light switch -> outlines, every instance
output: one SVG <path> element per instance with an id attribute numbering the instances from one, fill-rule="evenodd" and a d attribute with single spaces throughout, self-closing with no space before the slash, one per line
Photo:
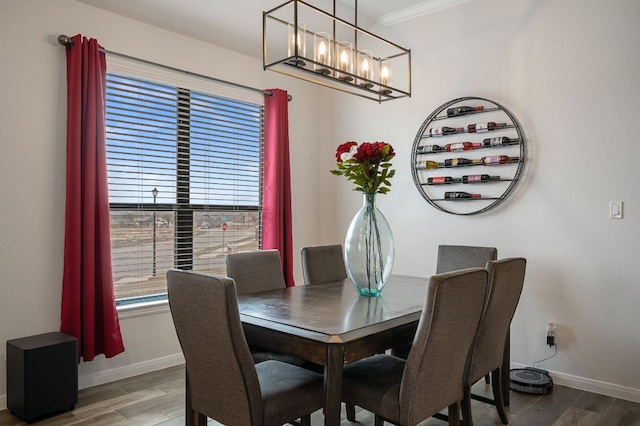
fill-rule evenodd
<path id="1" fill-rule="evenodd" d="M 622 201 L 611 201 L 610 204 L 610 211 L 609 218 L 612 219 L 622 219 L 622 208 L 623 204 Z"/>

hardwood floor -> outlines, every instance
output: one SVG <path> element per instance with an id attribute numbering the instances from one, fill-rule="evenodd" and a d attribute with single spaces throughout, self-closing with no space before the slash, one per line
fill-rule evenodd
<path id="1" fill-rule="evenodd" d="M 184 366 L 178 366 L 107 384 L 81 390 L 79 394 L 79 401 L 74 411 L 57 414 L 35 423 L 40 426 L 76 425 L 108 426 L 133 425 L 184 426 Z M 561 386 L 555 385 L 553 391 L 547 395 L 533 395 L 511 391 L 511 404 L 508 408 L 509 424 L 519 426 L 567 426 L 571 425 L 598 426 L 623 426 L 640 425 L 640 404 Z M 494 407 L 473 400 L 474 425 L 479 426 L 494 426 L 501 425 Z M 356 423 L 348 422 L 343 412 L 343 425 L 373 425 L 373 414 L 359 410 Z M 16 426 L 26 424 L 5 409 L 0 414 L 0 426 Z M 481 380 L 473 388 L 474 393 L 490 396 L 490 387 Z M 420 424 L 422 426 L 446 426 L 445 422 L 432 418 Z M 312 425 L 322 425 L 322 413 L 318 411 L 312 415 Z M 211 426 L 217 422 L 210 421 Z"/>

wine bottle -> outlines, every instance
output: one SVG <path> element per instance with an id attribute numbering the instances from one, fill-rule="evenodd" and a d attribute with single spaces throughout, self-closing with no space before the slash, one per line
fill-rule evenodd
<path id="1" fill-rule="evenodd" d="M 445 127 L 431 128 L 429 132 L 431 136 L 440 136 L 464 132 L 464 128 L 460 127 L 455 128 L 453 127 L 443 126 Z"/>
<path id="2" fill-rule="evenodd" d="M 480 160 L 475 159 L 475 160 L 468 159 L 464 158 L 454 158 L 450 159 L 445 159 L 444 162 L 444 166 L 447 167 L 454 167 L 470 165 L 475 164 L 480 164 Z"/>
<path id="3" fill-rule="evenodd" d="M 417 147 L 416 152 L 420 154 L 425 153 L 433 153 L 443 151 L 444 149 L 438 145 L 423 145 L 425 146 L 421 146 Z"/>
<path id="4" fill-rule="evenodd" d="M 500 176 L 491 176 L 487 174 L 476 174 L 474 175 L 463 175 L 461 181 L 465 184 L 469 183 L 486 182 L 494 180 L 500 180 Z"/>
<path id="5" fill-rule="evenodd" d="M 446 199 L 463 199 L 480 198 L 481 194 L 470 193 L 466 192 L 445 192 L 444 197 Z"/>
<path id="6" fill-rule="evenodd" d="M 481 132 L 486 131 L 490 131 L 506 127 L 506 123 L 485 122 L 487 123 L 482 123 L 470 124 L 467 129 L 469 133 Z"/>
<path id="7" fill-rule="evenodd" d="M 458 142 L 460 143 L 456 143 L 446 144 L 444 148 L 448 152 L 469 150 L 483 147 L 483 143 L 462 142 Z"/>
<path id="8" fill-rule="evenodd" d="M 441 163 L 440 163 L 433 161 L 428 160 L 426 161 L 418 161 L 415 166 L 416 170 L 432 169 L 436 168 L 441 167 Z"/>
<path id="9" fill-rule="evenodd" d="M 451 117 L 463 115 L 473 112 L 478 111 L 484 110 L 484 106 L 478 106 L 474 107 L 466 106 L 460 106 L 458 107 L 448 108 L 447 111 L 447 116 Z"/>
<path id="10" fill-rule="evenodd" d="M 436 177 L 430 177 L 426 180 L 428 185 L 433 185 L 448 184 L 452 183 L 457 179 L 455 179 L 450 176 L 440 176 Z"/>
<path id="11" fill-rule="evenodd" d="M 488 138 L 484 139 L 482 143 L 483 147 L 492 147 L 501 146 L 514 145 L 519 143 L 520 142 L 516 139 L 512 139 L 502 136 L 504 137 L 500 137 Z"/>
<path id="12" fill-rule="evenodd" d="M 520 159 L 517 157 L 511 157 L 504 155 L 497 155 L 499 156 L 494 156 L 482 157 L 480 161 L 481 161 L 482 165 L 491 165 L 504 164 L 512 162 L 516 162 Z"/>

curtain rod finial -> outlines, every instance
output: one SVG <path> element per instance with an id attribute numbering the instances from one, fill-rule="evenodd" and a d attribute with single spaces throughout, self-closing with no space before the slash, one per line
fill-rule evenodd
<path id="1" fill-rule="evenodd" d="M 67 35 L 62 34 L 58 36 L 57 40 L 60 45 L 67 47 L 72 47 L 74 43 Z"/>

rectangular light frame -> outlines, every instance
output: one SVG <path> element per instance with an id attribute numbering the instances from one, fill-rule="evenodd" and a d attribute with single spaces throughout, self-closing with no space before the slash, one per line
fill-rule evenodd
<path id="1" fill-rule="evenodd" d="M 375 101 L 382 102 L 411 96 L 411 51 L 360 28 L 301 0 L 289 0 L 281 5 L 263 13 L 263 70 L 270 70 Z M 330 40 L 328 53 L 332 59 L 331 63 L 325 64 L 320 62 L 314 39 L 320 38 L 320 33 L 329 35 Z M 346 67 L 348 57 L 344 55 L 341 65 L 336 55 L 339 43 L 343 46 L 349 43 L 353 46 L 352 63 L 350 68 Z M 363 64 L 358 59 L 365 56 L 364 52 L 371 52 L 368 56 L 373 62 L 368 70 L 369 74 L 365 73 Z M 388 74 L 383 77 L 385 70 Z"/>

